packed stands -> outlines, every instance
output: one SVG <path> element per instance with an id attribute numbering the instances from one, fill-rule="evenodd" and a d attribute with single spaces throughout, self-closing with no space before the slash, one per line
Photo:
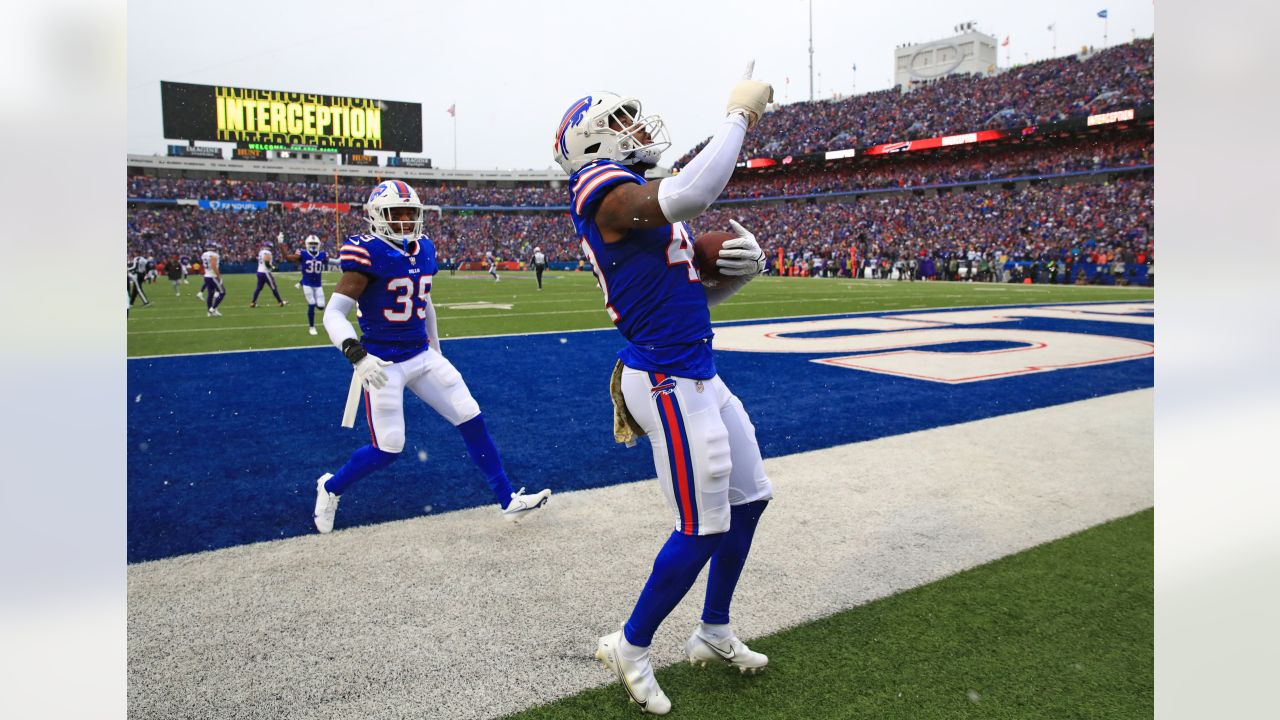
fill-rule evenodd
<path id="1" fill-rule="evenodd" d="M 1152 103 L 1154 95 L 1154 41 L 1143 39 L 1102 50 L 1082 60 L 1075 56 L 1056 58 L 1013 68 L 993 77 L 953 76 L 904 94 L 894 89 L 854 96 L 839 101 L 825 100 L 787 104 L 767 113 L 747 137 L 743 153 L 748 157 L 780 157 L 784 155 L 856 147 L 986 129 L 1018 128 Z M 688 152 L 677 164 L 684 165 L 706 141 Z"/>

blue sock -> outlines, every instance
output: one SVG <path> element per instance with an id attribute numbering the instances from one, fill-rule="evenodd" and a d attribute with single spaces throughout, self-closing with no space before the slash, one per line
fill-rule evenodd
<path id="1" fill-rule="evenodd" d="M 312 328 L 316 324 L 314 323 L 315 311 L 315 306 L 309 304 L 307 310 L 308 314 L 309 324 Z"/>
<path id="2" fill-rule="evenodd" d="M 761 500 L 731 508 L 731 526 L 720 545 L 711 558 L 702 621 L 708 624 L 729 624 L 729 610 L 732 597 L 749 552 L 755 530 L 760 517 L 769 501 Z"/>
<path id="3" fill-rule="evenodd" d="M 389 453 L 369 445 L 357 450 L 343 467 L 338 470 L 325 484 L 326 491 L 340 495 L 352 484 L 358 480 L 389 465 L 398 457 L 398 453 Z"/>
<path id="4" fill-rule="evenodd" d="M 646 647 L 651 644 L 653 635 L 661 623 L 687 593 L 704 566 L 720 544 L 724 534 L 690 536 L 674 531 L 655 559 L 653 569 L 630 617 L 624 625 L 624 633 L 628 642 L 636 646 Z"/>
<path id="5" fill-rule="evenodd" d="M 463 438 L 474 464 L 481 470 L 492 489 L 495 500 L 504 510 L 510 502 L 510 497 L 513 491 L 504 470 L 500 455 L 487 429 L 482 414 L 457 426 Z"/>

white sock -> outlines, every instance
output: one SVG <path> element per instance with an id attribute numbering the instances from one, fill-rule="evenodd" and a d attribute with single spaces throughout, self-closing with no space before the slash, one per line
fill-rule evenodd
<path id="1" fill-rule="evenodd" d="M 650 648 L 647 646 L 635 646 L 628 642 L 624 633 L 620 639 L 619 648 L 620 655 L 625 659 L 631 662 L 635 662 L 647 657 Z"/>
<path id="2" fill-rule="evenodd" d="M 699 628 L 699 633 L 703 636 L 711 640 L 718 642 L 726 640 L 734 636 L 729 624 L 708 624 L 702 621 Z"/>

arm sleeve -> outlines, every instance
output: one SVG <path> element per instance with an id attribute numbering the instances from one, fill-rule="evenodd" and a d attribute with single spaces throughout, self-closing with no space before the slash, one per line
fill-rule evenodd
<path id="1" fill-rule="evenodd" d="M 437 327 L 437 317 L 433 302 L 428 293 L 425 310 L 426 316 L 425 320 L 429 343 L 430 347 L 438 352 L 441 352 L 440 343 Z"/>
<path id="2" fill-rule="evenodd" d="M 713 287 L 703 284 L 704 289 L 709 307 L 715 307 L 731 297 L 743 288 L 755 275 L 747 275 L 721 281 Z"/>
<path id="3" fill-rule="evenodd" d="M 659 204 L 667 220 L 674 223 L 693 219 L 707 209 L 722 192 L 732 175 L 747 127 L 746 119 L 739 113 L 732 113 L 720 125 L 705 148 L 679 174 L 662 180 L 658 189 Z"/>
<path id="4" fill-rule="evenodd" d="M 341 351 L 343 342 L 348 339 L 356 339 L 357 335 L 347 316 L 351 310 L 356 304 L 356 300 L 343 294 L 334 293 L 326 306 L 323 318 L 324 327 L 332 343 Z"/>

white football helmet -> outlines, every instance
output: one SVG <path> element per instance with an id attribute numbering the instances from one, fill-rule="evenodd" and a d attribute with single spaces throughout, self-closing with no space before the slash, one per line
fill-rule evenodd
<path id="1" fill-rule="evenodd" d="M 411 240 L 416 240 L 423 232 L 423 217 L 424 207 L 414 189 L 405 182 L 397 180 L 387 180 L 375 187 L 364 206 L 366 220 L 369 224 L 371 233 L 389 243 L 399 242 L 402 248 Z M 393 221 L 391 213 L 392 208 L 411 208 L 414 212 L 411 220 Z M 402 227 L 407 224 L 410 229 L 406 232 L 396 232 L 395 227 Z"/>
<path id="2" fill-rule="evenodd" d="M 308 235 L 304 241 L 304 247 L 313 254 L 319 251 L 321 243 L 318 237 L 314 235 Z"/>
<path id="3" fill-rule="evenodd" d="M 637 98 L 623 97 L 611 92 L 595 92 L 576 101 L 564 115 L 558 127 L 553 147 L 553 158 L 570 175 L 587 164 L 599 159 L 609 159 L 624 165 L 645 164 L 656 165 L 660 156 L 671 144 L 663 120 L 657 115 L 642 115 L 641 102 Z M 648 133 L 649 142 L 642 142 L 637 136 L 642 132 Z"/>

